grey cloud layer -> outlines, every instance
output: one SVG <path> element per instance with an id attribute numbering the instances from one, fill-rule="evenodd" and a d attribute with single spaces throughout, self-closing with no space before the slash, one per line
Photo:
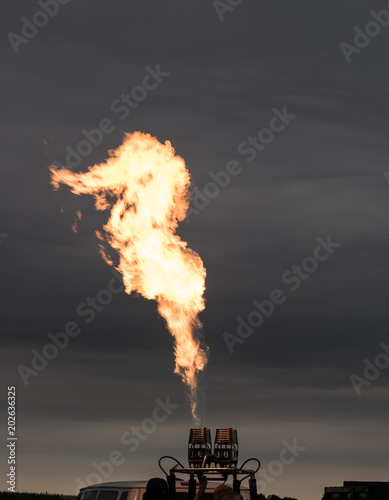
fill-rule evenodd
<path id="1" fill-rule="evenodd" d="M 107 115 L 113 100 L 140 82 L 147 65 L 160 67 L 172 75 L 143 101 L 80 165 L 81 170 L 104 158 L 107 150 L 119 146 L 123 131 L 141 130 L 170 141 L 186 162 L 199 191 L 211 180 L 208 172 L 223 170 L 229 160 L 237 160 L 243 171 L 188 225 L 182 224 L 178 232 L 203 259 L 207 270 L 206 308 L 201 317 L 210 353 L 208 372 L 208 425 L 237 425 L 248 454 L 271 462 L 280 451 L 282 440 L 297 437 L 309 448 L 301 463 L 318 479 L 308 492 L 297 491 L 282 475 L 273 490 L 305 500 L 321 495 L 321 471 L 324 467 L 329 481 L 351 465 L 363 475 L 364 457 L 370 456 L 377 476 L 386 469 L 379 443 L 389 409 L 383 396 L 389 380 L 386 371 L 357 398 L 348 377 L 362 372 L 364 358 L 374 359 L 381 341 L 387 341 L 388 224 L 389 188 L 383 174 L 388 169 L 386 128 L 388 103 L 386 54 L 389 35 L 384 32 L 348 65 L 338 46 L 341 41 L 352 42 L 354 25 L 365 26 L 371 9 L 382 9 L 381 2 L 288 3 L 275 0 L 260 2 L 246 0 L 221 23 L 210 3 L 151 2 L 70 2 L 16 55 L 5 42 L 1 50 L 4 71 L 0 86 L 3 97 L 0 141 L 3 178 L 0 188 L 1 232 L 10 235 L 1 243 L 3 317 L 0 334 L 6 361 L 1 369 L 6 381 L 17 382 L 16 365 L 29 362 L 32 348 L 39 350 L 47 341 L 47 333 L 61 331 L 67 321 L 77 319 L 76 306 L 106 285 L 111 273 L 98 254 L 93 230 L 103 225 L 106 215 L 94 213 L 93 200 L 72 195 L 65 189 L 52 193 L 47 166 L 54 161 L 64 162 L 67 145 L 75 146 L 82 137 L 82 130 L 94 128 Z M 74 476 L 85 477 L 93 460 L 104 459 L 126 423 L 134 425 L 149 415 L 155 398 L 170 394 L 181 406 L 164 430 L 150 437 L 130 466 L 118 469 L 116 478 L 138 479 L 142 470 L 151 471 L 162 453 L 186 455 L 172 435 L 176 427 L 184 440 L 191 424 L 179 378 L 173 375 L 172 341 L 152 302 L 121 294 L 89 325 L 82 322 L 82 333 L 26 388 L 19 382 L 22 484 L 29 488 L 73 493 Z M 250 314 L 253 300 L 267 299 L 272 289 L 282 286 L 281 274 L 312 253 L 317 237 L 330 234 L 343 245 L 232 355 L 223 342 L 222 332 L 236 330 L 236 317 Z M 239 144 L 268 124 L 274 107 L 297 114 L 293 123 L 250 163 L 237 150 Z M 0 22 L 4 43 L 8 32 L 20 30 L 20 18 L 35 13 L 36 3 L 22 2 L 9 5 Z M 49 463 L 53 456 L 63 472 L 55 483 L 39 483 L 32 477 L 56 468 Z M 59 429 L 70 432 L 74 444 L 65 444 L 62 458 L 52 449 Z M 42 421 L 46 425 L 44 445 L 38 463 L 34 459 Z M 77 209 L 84 213 L 76 235 L 69 230 Z M 297 462 L 294 471 L 305 478 L 304 468 Z M 336 459 L 332 477 L 326 467 Z M 99 441 L 102 428 L 110 436 Z"/>

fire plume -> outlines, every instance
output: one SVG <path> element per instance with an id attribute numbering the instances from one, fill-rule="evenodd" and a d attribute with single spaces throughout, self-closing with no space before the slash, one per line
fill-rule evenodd
<path id="1" fill-rule="evenodd" d="M 104 235 L 97 232 L 98 238 L 104 237 L 118 255 L 117 270 L 122 274 L 126 293 L 137 292 L 146 298 L 156 300 L 159 312 L 166 321 L 168 328 L 175 340 L 175 373 L 179 374 L 187 387 L 194 421 L 199 424 L 197 402 L 197 374 L 205 367 L 207 360 L 206 353 L 200 344 L 198 333 L 201 326 L 198 315 L 204 308 L 205 270 L 201 259 L 197 253 L 188 248 L 186 243 L 175 234 L 179 221 L 184 220 L 189 206 L 189 195 L 190 175 L 182 158 L 176 155 L 169 141 L 163 144 L 149 134 L 135 133 L 125 135 L 123 144 L 115 150 L 110 150 L 108 159 L 89 168 L 87 173 L 75 173 L 67 169 L 50 166 L 51 183 L 56 191 L 61 183 L 68 185 L 76 195 L 89 194 L 94 196 L 97 210 L 111 210 L 109 220 L 104 226 Z M 112 265 L 112 261 L 103 250 L 103 258 Z"/>

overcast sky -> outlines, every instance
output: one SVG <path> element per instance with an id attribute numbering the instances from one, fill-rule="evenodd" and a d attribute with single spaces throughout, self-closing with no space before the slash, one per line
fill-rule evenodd
<path id="1" fill-rule="evenodd" d="M 36 1 L 5 1 L 0 21 L 2 37 L 1 122 L 0 248 L 2 303 L 2 429 L 6 429 L 7 385 L 17 388 L 17 490 L 74 493 L 81 483 L 96 482 L 96 468 L 117 449 L 122 459 L 103 480 L 145 479 L 160 474 L 157 459 L 166 453 L 185 461 L 188 435 L 192 423 L 184 386 L 174 372 L 173 342 L 153 301 L 119 292 L 93 316 L 80 315 L 76 308 L 110 285 L 121 288 L 100 256 L 94 231 L 107 221 L 107 213 L 96 212 L 91 196 L 73 196 L 65 186 L 54 193 L 47 168 L 54 161 L 84 172 L 121 144 L 124 132 L 143 131 L 172 144 L 191 172 L 194 194 L 190 215 L 177 232 L 201 256 L 207 271 L 204 313 L 200 317 L 210 357 L 203 379 L 205 421 L 214 436 L 216 427 L 237 427 L 241 458 L 258 457 L 268 479 L 262 477 L 261 492 L 307 500 L 321 499 L 325 486 L 342 484 L 344 480 L 388 480 L 389 362 L 381 343 L 389 344 L 388 325 L 389 186 L 384 173 L 389 170 L 387 116 L 389 104 L 387 59 L 389 31 L 378 25 L 370 11 L 386 9 L 386 3 L 374 0 L 283 1 L 279 0 L 207 1 L 73 0 L 52 6 L 49 20 Z M 20 365 L 32 369 L 33 351 L 41 354 L 52 335 L 62 331 L 75 321 L 80 332 L 41 369 L 21 375 Z M 254 304 L 276 299 L 260 326 L 237 332 L 239 322 L 260 321 Z M 143 439 L 124 445 L 133 427 L 144 425 Z M 102 126 L 104 133 L 94 135 L 96 145 L 87 146 L 85 132 Z M 293 443 L 299 447 L 287 464 L 279 461 Z M 6 439 L 0 449 L 2 469 L 8 472 Z M 84 213 L 76 234 L 70 229 L 78 209 Z M 136 106 L 120 103 L 122 94 L 135 95 Z M 81 154 L 79 161 L 66 156 L 71 149 Z M 209 184 L 217 174 L 224 187 Z M 148 73 L 149 90 L 139 89 Z M 8 486 L 2 473 L 2 490 Z"/>

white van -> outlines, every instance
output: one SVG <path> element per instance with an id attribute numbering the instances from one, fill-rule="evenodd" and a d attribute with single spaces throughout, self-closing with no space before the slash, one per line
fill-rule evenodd
<path id="1" fill-rule="evenodd" d="M 143 500 L 143 495 L 146 490 L 147 481 L 122 481 L 120 482 L 110 482 L 93 485 L 81 489 L 76 500 Z M 188 482 L 177 480 L 176 483 L 176 500 L 188 500 Z M 213 490 L 222 483 L 208 482 L 204 496 L 204 500 L 213 500 Z M 248 487 L 242 487 L 240 492 L 242 495 L 244 500 L 250 500 L 250 493 Z"/>

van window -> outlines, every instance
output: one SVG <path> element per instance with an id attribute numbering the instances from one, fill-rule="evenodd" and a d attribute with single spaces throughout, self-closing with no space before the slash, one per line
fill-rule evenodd
<path id="1" fill-rule="evenodd" d="M 98 492 L 98 490 L 88 490 L 83 493 L 83 495 L 82 500 L 95 500 Z"/>
<path id="2" fill-rule="evenodd" d="M 141 498 L 138 493 L 138 489 L 134 489 L 136 488 L 130 490 L 128 496 L 128 500 L 139 500 Z"/>
<path id="3" fill-rule="evenodd" d="M 117 500 L 118 492 L 118 490 L 102 490 L 99 492 L 98 499 L 99 500 Z"/>

